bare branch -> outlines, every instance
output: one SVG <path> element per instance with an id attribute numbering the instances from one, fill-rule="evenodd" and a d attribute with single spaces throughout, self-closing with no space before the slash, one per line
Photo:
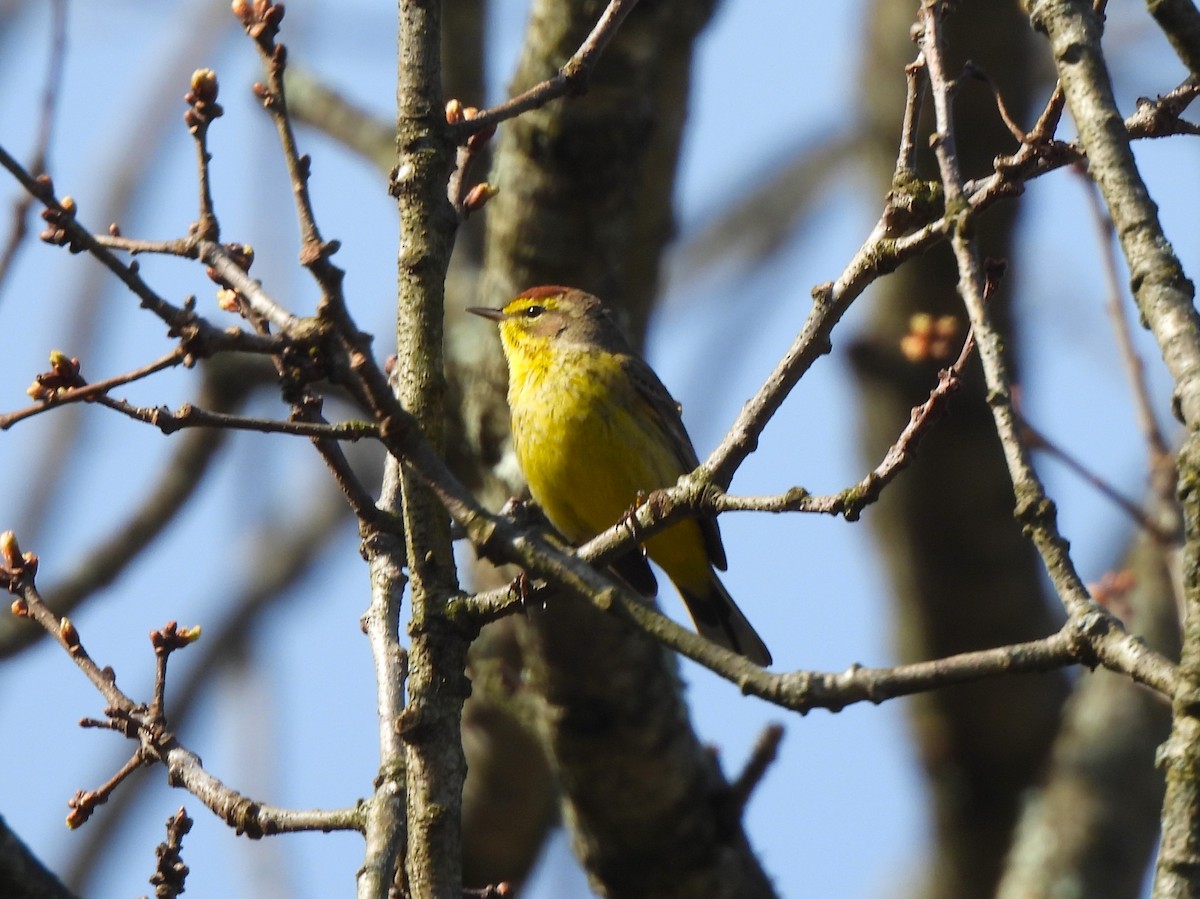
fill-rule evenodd
<path id="1" fill-rule="evenodd" d="M 912 409 L 908 423 L 878 466 L 852 487 L 828 496 L 813 496 L 799 486 L 776 496 L 732 496 L 721 492 L 712 498 L 711 504 L 715 511 L 731 511 L 735 510 L 780 512 L 789 511 L 814 512 L 844 516 L 848 520 L 856 520 L 865 506 L 877 500 L 883 490 L 913 460 L 920 439 L 944 412 L 949 398 L 958 389 L 967 362 L 974 346 L 973 337 L 969 331 L 958 358 L 951 367 L 940 372 L 938 382 L 925 403 Z"/>
<path id="2" fill-rule="evenodd" d="M 610 0 L 595 26 L 580 47 L 562 67 L 557 75 L 541 83 L 495 107 L 480 112 L 472 118 L 462 121 L 456 128 L 456 139 L 462 141 L 471 135 L 530 110 L 539 108 L 554 99 L 583 90 L 587 78 L 623 21 L 637 4 L 637 0 Z"/>
<path id="3" fill-rule="evenodd" d="M 190 831 L 193 822 L 182 806 L 166 823 L 167 829 L 167 840 L 156 847 L 157 864 L 155 873 L 151 876 L 150 881 L 155 888 L 156 899 L 173 899 L 184 892 L 184 882 L 189 871 L 187 866 L 183 863 L 181 854 L 183 837 Z"/>
<path id="4" fill-rule="evenodd" d="M 11 531 L 0 536 L 0 583 L 17 597 L 12 606 L 13 614 L 32 619 L 57 641 L 107 702 L 106 715 L 112 726 L 138 742 L 139 749 L 122 770 L 100 791 L 77 793 L 69 823 L 82 824 L 98 804 L 137 766 L 159 760 L 166 766 L 170 783 L 187 789 L 238 832 L 257 837 L 290 831 L 362 829 L 359 813 L 355 808 L 336 811 L 301 811 L 284 809 L 258 803 L 230 788 L 205 770 L 199 758 L 180 744 L 167 727 L 161 704 L 162 679 L 166 676 L 163 655 L 199 638 L 199 628 L 178 631 L 172 621 L 165 629 L 151 633 L 160 662 L 155 694 L 160 700 L 149 708 L 130 699 L 117 685 L 114 670 L 98 666 L 88 654 L 71 619 L 56 617 L 45 604 L 33 583 L 38 561 L 32 553 L 21 554 Z"/>
<path id="5" fill-rule="evenodd" d="M 56 407 L 75 402 L 85 402 L 96 401 L 105 396 L 113 388 L 137 381 L 160 371 L 182 364 L 186 364 L 186 353 L 179 347 L 159 359 L 133 371 L 101 381 L 71 388 L 54 390 L 47 393 L 45 400 L 34 405 L 11 413 L 0 415 L 0 430 L 6 430 L 18 422 Z"/>

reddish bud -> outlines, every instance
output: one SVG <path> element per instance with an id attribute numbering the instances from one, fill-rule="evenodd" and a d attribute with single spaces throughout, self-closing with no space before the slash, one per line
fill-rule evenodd
<path id="1" fill-rule="evenodd" d="M 487 182 L 481 182 L 473 187 L 468 193 L 463 203 L 464 212 L 471 213 L 480 210 L 498 193 L 498 189 Z"/>

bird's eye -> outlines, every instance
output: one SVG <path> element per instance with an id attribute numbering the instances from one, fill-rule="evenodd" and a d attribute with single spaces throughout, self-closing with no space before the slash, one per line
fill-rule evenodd
<path id="1" fill-rule="evenodd" d="M 524 311 L 525 317 L 529 319 L 535 319 L 542 315 L 545 310 L 543 306 L 537 305 L 530 305 Z"/>

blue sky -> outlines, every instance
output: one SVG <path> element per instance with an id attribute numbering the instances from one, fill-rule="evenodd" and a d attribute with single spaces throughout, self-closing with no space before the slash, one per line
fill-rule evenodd
<path id="1" fill-rule="evenodd" d="M 143 154 L 144 183 L 122 230 L 149 238 L 180 235 L 194 214 L 192 148 L 181 121 L 188 74 L 203 64 L 217 69 L 227 114 L 213 130 L 214 178 L 224 236 L 256 246 L 255 275 L 297 312 L 310 310 L 316 293 L 295 264 L 297 242 L 291 217 L 263 213 L 287 202 L 288 188 L 269 125 L 246 87 L 259 76 L 250 42 L 210 28 L 227 20 L 226 4 L 113 2 L 71 5 L 70 52 L 51 162 L 58 190 L 76 197 L 84 221 L 100 230 L 114 175 L 131 154 Z M 748 810 L 750 838 L 784 896 L 884 897 L 898 895 L 919 866 L 927 825 L 900 702 L 798 717 L 757 701 L 689 664 L 684 667 L 696 727 L 735 774 L 763 725 L 780 720 L 787 730 L 781 754 Z M 368 792 L 376 763 L 372 666 L 357 620 L 367 603 L 367 576 L 350 533 L 322 554 L 318 574 L 263 623 L 272 639 L 255 653 L 262 665 L 217 683 L 181 736 L 216 774 L 245 792 L 283 806 L 344 806 Z M 757 171 L 792 146 L 849 127 L 855 94 L 862 3 L 726 2 L 702 42 L 677 199 L 682 233 L 686 237 Z M 1029 187 L 1016 266 L 1027 406 L 1033 421 L 1134 498 L 1143 489 L 1143 457 L 1102 306 L 1105 290 L 1081 179 L 1062 172 Z M 675 276 L 649 336 L 647 355 L 680 401 L 700 455 L 710 450 L 790 341 L 808 311 L 811 286 L 835 277 L 868 232 L 884 190 L 851 173 L 829 185 L 817 205 L 820 223 L 757 269 L 725 267 L 696 280 Z M 326 481 L 305 441 L 242 434 L 231 438 L 225 463 L 147 559 L 95 599 L 77 621 L 89 650 L 135 695 L 148 695 L 153 665 L 145 633 L 168 620 L 215 623 L 254 563 L 259 534 L 301 512 Z M 868 527 L 835 520 L 742 514 L 721 519 L 731 561 L 726 585 L 773 648 L 778 668 L 837 669 L 891 663 L 889 598 Z M 129 752 L 115 735 L 77 729 L 77 718 L 101 712 L 99 697 L 56 648 L 44 646 L 0 667 L 0 712 L 10 735 L 0 747 L 0 812 L 49 864 L 60 869 L 85 836 L 62 826 L 69 795 L 107 779 Z M 135 823 L 124 831 L 94 895 L 141 895 L 166 818 L 183 802 L 198 822 L 184 844 L 194 895 L 346 896 L 363 851 L 356 835 L 291 836 L 255 843 L 238 838 L 155 770 Z M 0 360 L 0 409 L 25 405 L 24 389 L 55 347 L 74 355 L 79 295 L 95 287 L 96 334 L 85 355 L 85 374 L 100 378 L 143 363 L 170 348 L 159 327 L 88 260 L 35 244 L 25 251 L 0 300 L 9 345 Z M 91 408 L 81 419 L 84 441 L 35 541 L 45 586 L 126 515 L 171 452 L 168 437 Z M 798 386 L 733 484 L 738 492 L 773 492 L 798 483 L 821 492 L 848 486 L 866 470 L 855 449 L 857 421 L 845 357 L 860 309 L 835 336 L 835 350 Z M 316 135 L 303 133 L 303 148 L 314 156 L 313 194 L 322 230 L 342 242 L 349 301 L 383 353 L 391 326 L 395 244 L 394 208 L 375 172 Z M 284 34 L 293 54 L 365 106 L 392 115 L 395 20 L 387 4 L 362 0 L 329 5 L 299 0 L 289 5 Z M 48 4 L 29 4 L 0 53 L 0 144 L 22 157 L 30 146 L 47 45 Z M 1084 578 L 1096 579 L 1108 568 L 1129 526 L 1118 513 L 1053 463 L 1041 464 Z M 1170 236 L 1193 274 L 1200 254 L 1193 221 L 1200 184 L 1195 145 L 1176 140 L 1137 148 Z M 1174 87 L 1183 71 L 1142 17 L 1113 10 L 1109 31 L 1121 104 Z M 0 529 L 22 525 L 27 487 L 58 426 L 45 415 L 0 435 Z M 525 3 L 495 3 L 487 64 L 496 100 L 507 81 L 521 40 Z M 211 284 L 195 266 L 147 258 L 149 280 L 175 299 L 196 292 L 202 310 L 216 316 Z M 537 897 L 588 896 L 586 886 L 559 838 L 544 857 L 533 893 Z M 135 402 L 176 405 L 192 397 L 195 374 L 172 372 L 126 392 Z M 1155 353 L 1143 338 L 1150 378 L 1165 411 L 1169 387 Z M 733 325 L 745 344 L 715 365 L 708 351 Z M 819 89 L 796 89 L 800 66 L 821 74 Z M 683 617 L 681 604 L 664 590 L 667 614 Z M 86 827 L 107 827 L 103 808 Z M 162 115 L 172 124 L 156 145 Z"/>

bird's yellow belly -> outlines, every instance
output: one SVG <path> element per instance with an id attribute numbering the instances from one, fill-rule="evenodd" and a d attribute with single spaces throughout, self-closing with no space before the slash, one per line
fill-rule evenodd
<path id="1" fill-rule="evenodd" d="M 673 485 L 684 472 L 672 447 L 666 445 L 659 430 L 642 415 L 630 414 L 638 399 L 620 395 L 620 388 L 590 382 L 573 384 L 568 396 L 563 390 L 539 390 L 540 385 L 527 384 L 519 397 L 510 396 L 516 452 L 533 497 L 554 526 L 568 539 L 580 543 L 613 525 L 635 505 L 638 494 Z M 707 581 L 709 566 L 703 539 L 696 521 L 686 520 L 645 541 L 648 554 L 676 581 L 701 571 Z"/>
<path id="2" fill-rule="evenodd" d="M 593 397 L 577 395 L 568 399 L 560 394 L 537 404 L 533 414 L 514 411 L 517 456 L 533 496 L 556 528 L 573 541 L 585 540 L 615 523 L 634 503 L 639 491 L 649 491 L 673 482 L 677 474 L 666 478 L 645 460 L 638 427 L 625 411 L 611 407 L 599 408 Z"/>

